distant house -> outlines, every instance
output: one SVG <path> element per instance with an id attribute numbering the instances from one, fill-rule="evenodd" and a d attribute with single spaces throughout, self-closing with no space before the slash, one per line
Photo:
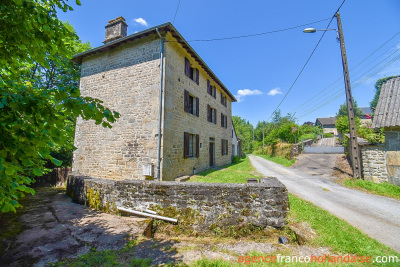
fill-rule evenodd
<path id="1" fill-rule="evenodd" d="M 320 126 L 323 130 L 324 133 L 331 133 L 335 135 L 338 135 L 338 132 L 335 125 L 337 120 L 336 117 L 330 117 L 326 118 L 317 118 L 315 124 L 316 126 Z"/>
<path id="2" fill-rule="evenodd" d="M 305 122 L 304 122 L 303 126 L 304 125 L 314 126 L 314 123 L 309 121 Z"/>
<path id="3" fill-rule="evenodd" d="M 232 128 L 231 126 L 232 136 L 232 158 L 237 155 L 241 156 L 241 139 L 238 137 L 237 136 L 235 128 L 232 121 Z"/>
<path id="4" fill-rule="evenodd" d="M 385 144 L 380 146 L 362 147 L 362 155 L 364 178 L 368 180 L 372 180 L 376 182 L 386 181 L 393 184 L 400 185 L 400 76 L 396 76 L 388 80 L 382 85 L 377 107 L 373 117 L 372 128 L 384 128 L 385 134 Z"/>
<path id="5" fill-rule="evenodd" d="M 367 126 L 371 125 L 372 121 L 372 116 L 371 116 L 373 112 L 371 108 L 369 107 L 362 107 L 358 108 L 361 109 L 362 113 L 360 118 L 361 122 L 361 126 Z"/>

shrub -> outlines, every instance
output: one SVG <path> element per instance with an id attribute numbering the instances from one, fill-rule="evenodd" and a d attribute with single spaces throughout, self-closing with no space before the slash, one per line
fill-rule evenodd
<path id="1" fill-rule="evenodd" d="M 235 155 L 232 160 L 232 163 L 238 163 L 240 161 L 240 157 L 237 155 Z"/>

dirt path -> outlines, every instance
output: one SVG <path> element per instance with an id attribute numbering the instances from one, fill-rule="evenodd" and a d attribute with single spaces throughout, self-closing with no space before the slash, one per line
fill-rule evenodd
<path id="1" fill-rule="evenodd" d="M 252 164 L 258 172 L 266 176 L 270 176 L 278 178 L 287 188 L 289 192 L 309 201 L 342 219 L 359 228 L 365 233 L 382 243 L 387 245 L 400 253 L 400 201 L 380 196 L 369 194 L 355 190 L 349 189 L 338 184 L 325 177 L 317 175 L 311 175 L 295 168 L 287 168 L 280 165 L 256 156 L 249 155 Z"/>

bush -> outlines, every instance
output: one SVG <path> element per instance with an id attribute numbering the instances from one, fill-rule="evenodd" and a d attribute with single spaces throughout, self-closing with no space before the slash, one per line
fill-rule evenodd
<path id="1" fill-rule="evenodd" d="M 235 155 L 232 160 L 232 163 L 238 163 L 240 161 L 240 157 L 237 155 Z"/>
<path id="2" fill-rule="evenodd" d="M 326 138 L 334 137 L 334 134 L 330 133 L 325 133 L 324 132 L 323 137 Z"/>

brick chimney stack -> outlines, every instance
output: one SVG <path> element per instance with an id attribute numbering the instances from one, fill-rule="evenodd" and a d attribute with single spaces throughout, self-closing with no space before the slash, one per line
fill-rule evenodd
<path id="1" fill-rule="evenodd" d="M 113 20 L 110 20 L 108 23 L 105 27 L 106 31 L 105 32 L 105 40 L 102 42 L 105 44 L 109 42 L 119 38 L 126 37 L 127 35 L 127 29 L 128 25 L 126 24 L 125 19 L 121 16 Z"/>

